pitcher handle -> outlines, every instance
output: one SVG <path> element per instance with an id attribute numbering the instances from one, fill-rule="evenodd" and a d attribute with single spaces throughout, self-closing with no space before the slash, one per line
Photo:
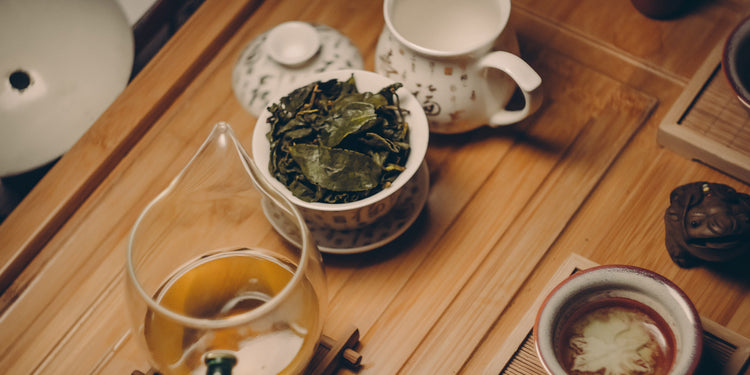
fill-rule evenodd
<path id="1" fill-rule="evenodd" d="M 525 101 L 524 108 L 517 110 L 501 110 L 491 115 L 489 122 L 489 126 L 502 126 L 517 123 L 535 112 L 541 105 L 543 97 L 542 88 L 541 84 L 542 80 L 538 73 L 519 57 L 509 52 L 501 51 L 495 51 L 483 57 L 478 63 L 480 68 L 488 68 L 501 70 L 507 74 L 519 87 L 523 95 Z"/>

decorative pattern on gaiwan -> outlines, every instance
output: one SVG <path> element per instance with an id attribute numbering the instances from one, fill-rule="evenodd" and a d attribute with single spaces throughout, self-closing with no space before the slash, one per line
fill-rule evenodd
<path id="1" fill-rule="evenodd" d="M 344 254 L 357 253 L 372 250 L 382 246 L 392 241 L 408 229 L 419 215 L 426 202 L 429 192 L 429 172 L 427 167 L 424 163 L 415 176 L 408 182 L 393 208 L 384 216 L 375 222 L 362 228 L 350 230 L 337 230 L 329 228 L 322 224 L 322 218 L 311 220 L 306 220 L 309 230 L 315 239 L 321 252 Z M 276 231 L 292 243 L 299 244 L 299 234 L 295 226 L 283 211 L 269 200 L 263 199 L 262 204 L 263 211 Z"/>
<path id="2" fill-rule="evenodd" d="M 268 32 L 262 34 L 246 46 L 235 65 L 232 75 L 232 86 L 236 97 L 242 106 L 253 115 L 257 117 L 272 99 L 280 94 L 291 90 L 300 77 L 331 70 L 350 69 L 363 69 L 363 59 L 357 47 L 345 36 L 336 30 L 326 25 L 314 25 L 320 37 L 320 50 L 309 61 L 298 66 L 290 67 L 277 62 L 267 53 L 264 43 L 268 37 Z"/>

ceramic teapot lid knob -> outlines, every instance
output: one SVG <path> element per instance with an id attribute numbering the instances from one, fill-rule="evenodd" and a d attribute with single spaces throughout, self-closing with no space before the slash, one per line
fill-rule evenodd
<path id="1" fill-rule="evenodd" d="M 273 28 L 268 34 L 266 41 L 267 52 L 272 59 L 281 64 L 288 66 L 295 66 L 300 65 L 308 61 L 318 52 L 321 43 L 319 35 L 316 29 L 308 23 L 299 21 L 290 21 L 281 24 Z"/>

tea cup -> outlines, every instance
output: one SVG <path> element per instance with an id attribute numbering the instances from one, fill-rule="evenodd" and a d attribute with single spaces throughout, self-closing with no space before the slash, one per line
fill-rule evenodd
<path id="1" fill-rule="evenodd" d="M 689 375 L 695 372 L 702 353 L 703 331 L 700 317 L 687 295 L 668 279 L 651 271 L 638 267 L 623 265 L 605 265 L 577 272 L 554 288 L 546 298 L 538 312 L 534 328 L 535 348 L 543 366 L 550 375 L 563 375 L 571 373 L 643 373 L 663 375 Z"/>
<path id="2" fill-rule="evenodd" d="M 375 72 L 402 83 L 420 102 L 429 120 L 431 133 L 458 133 L 468 131 L 484 125 L 499 126 L 517 123 L 535 112 L 542 103 L 542 80 L 539 74 L 521 58 L 515 33 L 508 24 L 511 6 L 509 0 L 385 0 L 383 9 L 385 24 L 376 47 Z M 505 109 L 517 86 L 525 99 L 523 107 L 516 110 Z"/>

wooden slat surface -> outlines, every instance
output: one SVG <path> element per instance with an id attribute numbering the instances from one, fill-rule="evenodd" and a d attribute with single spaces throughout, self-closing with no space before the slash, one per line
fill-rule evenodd
<path id="1" fill-rule="evenodd" d="M 450 136 L 432 136 L 427 158 L 432 186 L 426 209 L 408 233 L 383 248 L 358 255 L 325 256 L 330 302 L 326 330 L 333 335 L 353 324 L 361 331 L 362 374 L 407 374 L 482 373 L 562 260 L 576 252 L 600 264 L 623 263 L 649 268 L 673 280 L 692 298 L 701 314 L 745 336 L 750 335 L 750 282 L 742 271 L 711 268 L 681 269 L 670 261 L 663 244 L 663 214 L 672 188 L 698 179 L 726 183 L 745 193 L 750 187 L 719 172 L 683 158 L 655 144 L 658 124 L 706 55 L 746 9 L 747 4 L 730 0 L 713 2 L 677 20 L 657 21 L 645 18 L 625 0 L 602 3 L 597 0 L 515 0 L 511 20 L 519 35 L 522 53 L 543 76 L 546 99 L 541 111 L 517 126 Z M 9 287 L 0 298 L 0 366 L 9 374 L 120 374 L 149 369 L 145 357 L 130 334 L 121 282 L 127 234 L 140 211 L 182 168 L 216 121 L 228 121 L 247 147 L 255 119 L 233 97 L 230 80 L 232 67 L 247 42 L 281 22 L 296 19 L 327 24 L 348 35 L 363 54 L 366 69 L 372 69 L 374 48 L 383 25 L 381 1 L 296 0 L 228 2 L 208 0 L 84 138 L 54 168 L 16 212 L 0 226 L 0 260 Z M 255 229 L 268 232 L 270 241 L 283 241 L 266 222 L 259 221 Z"/>

